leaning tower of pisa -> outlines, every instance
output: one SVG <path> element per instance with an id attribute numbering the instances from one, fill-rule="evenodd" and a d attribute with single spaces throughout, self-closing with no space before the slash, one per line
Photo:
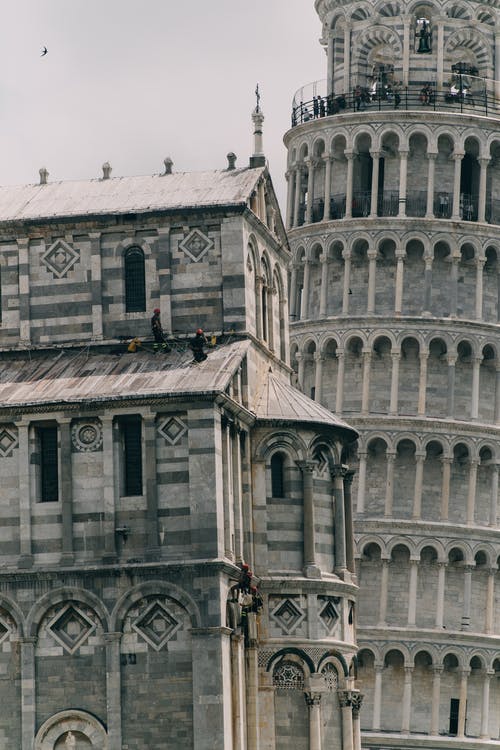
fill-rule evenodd
<path id="1" fill-rule="evenodd" d="M 390 748 L 479 748 L 500 746 L 500 545 L 498 490 L 500 455 L 500 13 L 499 0 L 316 0 L 326 55 L 326 79 L 301 87 L 294 98 L 291 127 L 284 137 L 288 152 L 287 220 L 292 253 L 290 304 L 293 364 L 302 390 L 350 422 L 360 432 L 353 492 L 357 498 L 358 674 L 364 698 L 362 713 L 363 748 L 386 750 Z"/>

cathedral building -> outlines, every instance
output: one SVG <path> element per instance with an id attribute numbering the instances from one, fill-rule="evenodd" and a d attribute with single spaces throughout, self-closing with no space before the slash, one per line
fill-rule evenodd
<path id="1" fill-rule="evenodd" d="M 0 748 L 22 750 L 242 750 L 360 750 L 360 695 L 356 683 L 355 605 L 356 595 L 350 472 L 346 461 L 358 432 L 291 385 L 288 338 L 288 282 L 289 246 L 261 147 L 262 114 L 258 105 L 254 113 L 255 151 L 248 167 L 237 168 L 230 153 L 226 170 L 177 174 L 168 158 L 162 175 L 114 178 L 107 163 L 100 179 L 53 183 L 42 169 L 39 184 L 0 189 Z M 150 325 L 152 311 L 158 312 L 165 337 L 153 343 Z M 200 327 L 202 344 L 193 354 L 191 336 Z"/>
<path id="2" fill-rule="evenodd" d="M 363 746 L 366 750 L 500 747 L 500 545 L 498 492 L 500 445 L 500 10 L 497 0 L 315 0 L 326 56 L 326 79 L 299 89 L 293 103 L 292 125 L 284 137 L 288 153 L 287 225 L 291 250 L 291 362 L 303 391 L 359 430 L 354 483 L 358 605 L 358 678 L 364 701 L 361 715 Z"/>

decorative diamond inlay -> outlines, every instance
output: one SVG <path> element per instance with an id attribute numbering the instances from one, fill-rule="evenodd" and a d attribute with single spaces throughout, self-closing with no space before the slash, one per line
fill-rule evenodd
<path id="1" fill-rule="evenodd" d="M 164 437 L 166 441 L 172 445 L 176 445 L 187 431 L 187 427 L 183 421 L 179 418 L 174 416 L 169 418 L 160 424 L 157 431 Z"/>
<path id="2" fill-rule="evenodd" d="M 59 644 L 60 644 L 71 654 L 75 652 L 88 638 L 95 629 L 95 624 L 78 608 L 72 604 L 68 604 L 63 610 L 58 612 L 55 616 L 48 624 L 47 629 Z"/>
<path id="3" fill-rule="evenodd" d="M 291 599 L 285 599 L 278 604 L 271 613 L 271 617 L 286 634 L 291 634 L 302 623 L 306 616 L 302 609 L 298 606 L 296 602 Z"/>
<path id="4" fill-rule="evenodd" d="M 62 278 L 69 272 L 79 259 L 79 253 L 63 240 L 58 239 L 48 248 L 42 256 L 41 261 L 53 274 L 57 278 Z"/>
<path id="5" fill-rule="evenodd" d="M 160 651 L 173 636 L 181 626 L 181 625 L 167 610 L 160 601 L 154 601 L 146 610 L 132 625 L 133 629 L 147 641 L 156 651 Z"/>
<path id="6" fill-rule="evenodd" d="M 321 610 L 319 614 L 320 619 L 323 623 L 328 632 L 331 633 L 337 622 L 339 618 L 339 613 L 337 608 L 334 602 L 330 598 L 325 604 Z"/>
<path id="7" fill-rule="evenodd" d="M 179 248 L 195 262 L 198 262 L 214 245 L 213 241 L 198 229 L 193 229 L 179 244 Z"/>
<path id="8" fill-rule="evenodd" d="M 11 430 L 4 427 L 0 427 L 0 456 L 5 457 L 12 455 L 13 450 L 17 447 L 17 437 L 15 433 Z"/>

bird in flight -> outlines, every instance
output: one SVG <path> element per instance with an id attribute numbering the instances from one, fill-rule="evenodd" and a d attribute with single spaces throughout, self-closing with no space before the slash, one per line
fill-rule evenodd
<path id="1" fill-rule="evenodd" d="M 48 52 L 48 50 L 46 46 L 45 45 L 40 56 L 45 56 Z"/>

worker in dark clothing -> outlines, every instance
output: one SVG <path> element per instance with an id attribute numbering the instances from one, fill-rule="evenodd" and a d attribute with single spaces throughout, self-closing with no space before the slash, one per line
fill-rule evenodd
<path id="1" fill-rule="evenodd" d="M 202 329 L 200 328 L 196 330 L 196 334 L 190 341 L 189 345 L 193 352 L 195 362 L 201 362 L 207 359 L 207 356 L 204 351 L 204 346 L 207 345 L 207 341 Z"/>
<path id="2" fill-rule="evenodd" d="M 160 309 L 156 308 L 153 315 L 151 319 L 151 328 L 153 335 L 154 339 L 154 343 L 153 347 L 155 352 L 160 350 L 166 352 L 171 351 L 171 348 L 167 342 L 164 335 L 161 323 L 160 316 Z"/>

